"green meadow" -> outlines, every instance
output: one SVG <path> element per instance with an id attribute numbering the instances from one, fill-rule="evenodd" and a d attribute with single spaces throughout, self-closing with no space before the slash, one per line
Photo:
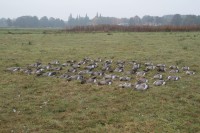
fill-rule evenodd
<path id="1" fill-rule="evenodd" d="M 0 79 L 0 132 L 4 133 L 9 132 L 19 133 L 20 132 L 38 132 L 43 133 L 56 132 L 100 132 L 98 133 L 107 132 L 119 133 L 130 132 L 154 132 L 159 133 L 163 132 L 176 133 L 191 133 L 200 132 L 200 78 L 199 74 L 200 70 L 200 32 L 121 32 L 101 33 L 94 32 L 92 33 L 85 33 L 61 32 L 58 30 L 12 29 L 0 29 L 0 70 L 1 74 Z M 168 66 L 173 65 L 184 66 L 188 66 L 197 73 L 190 76 L 180 72 L 181 79 L 179 81 L 171 82 L 163 86 L 158 87 L 154 86 L 150 83 L 150 88 L 146 91 L 136 91 L 132 89 L 124 89 L 115 84 L 108 86 L 100 86 L 89 84 L 81 84 L 75 81 L 68 82 L 62 79 L 47 77 L 38 77 L 34 75 L 28 75 L 20 73 L 11 73 L 4 70 L 9 67 L 17 66 L 22 67 L 40 61 L 45 64 L 54 60 L 58 60 L 63 63 L 67 60 L 82 60 L 84 57 L 97 58 L 128 61 L 135 60 L 141 63 L 152 62 L 155 64 L 162 63 Z"/>

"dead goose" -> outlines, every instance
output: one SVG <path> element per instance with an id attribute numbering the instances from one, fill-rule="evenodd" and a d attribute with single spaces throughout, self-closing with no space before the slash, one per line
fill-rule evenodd
<path id="1" fill-rule="evenodd" d="M 149 71 L 149 70 L 153 70 L 157 67 L 155 66 L 151 65 L 153 66 L 146 66 L 146 70 Z"/>
<path id="2" fill-rule="evenodd" d="M 161 79 L 159 80 L 163 79 L 163 75 L 158 73 L 159 74 L 154 75 L 153 78 L 156 79 Z"/>
<path id="3" fill-rule="evenodd" d="M 68 72 L 72 72 L 73 73 L 77 72 L 77 69 L 73 68 L 69 68 L 68 71 Z"/>
<path id="4" fill-rule="evenodd" d="M 112 81 L 110 80 L 102 80 L 98 82 L 98 85 L 111 85 L 112 83 Z"/>
<path id="5" fill-rule="evenodd" d="M 180 77 L 176 76 L 168 76 L 167 79 L 168 80 L 176 81 L 180 79 Z"/>
<path id="6" fill-rule="evenodd" d="M 105 73 L 101 71 L 97 72 L 98 71 L 94 72 L 91 72 L 91 76 L 103 76 L 104 74 Z"/>
<path id="7" fill-rule="evenodd" d="M 153 63 L 151 62 L 147 62 L 143 64 L 146 66 L 153 66 Z"/>
<path id="8" fill-rule="evenodd" d="M 144 71 L 139 71 L 141 72 L 136 72 L 136 76 L 140 77 L 144 77 L 146 74 L 146 72 Z"/>
<path id="9" fill-rule="evenodd" d="M 74 64 L 71 66 L 75 69 L 80 68 L 80 65 L 78 64 Z"/>
<path id="10" fill-rule="evenodd" d="M 124 68 L 122 67 L 118 67 L 113 71 L 116 72 L 123 72 L 124 70 Z"/>
<path id="11" fill-rule="evenodd" d="M 31 75 L 32 70 L 31 69 L 27 69 L 23 71 L 25 74 Z"/>
<path id="12" fill-rule="evenodd" d="M 130 81 L 132 79 L 129 77 L 120 77 L 119 80 L 122 81 Z"/>
<path id="13" fill-rule="evenodd" d="M 85 61 L 81 61 L 77 63 L 78 65 L 82 65 L 86 63 Z"/>
<path id="14" fill-rule="evenodd" d="M 119 85 L 119 87 L 126 88 L 132 88 L 132 84 L 130 83 L 125 83 L 127 82 L 124 83 Z"/>
<path id="15" fill-rule="evenodd" d="M 118 77 L 115 75 L 110 75 L 106 74 L 104 77 L 105 81 L 107 79 L 114 79 Z"/>
<path id="16" fill-rule="evenodd" d="M 163 80 L 157 80 L 153 83 L 155 86 L 159 86 L 164 85 L 167 83 Z"/>
<path id="17" fill-rule="evenodd" d="M 117 61 L 117 63 L 116 63 L 118 67 L 124 67 L 125 61 Z"/>
<path id="18" fill-rule="evenodd" d="M 100 58 L 98 58 L 93 61 L 97 62 L 102 62 L 102 59 Z"/>
<path id="19" fill-rule="evenodd" d="M 54 67 L 49 70 L 57 71 L 61 71 L 62 69 L 62 67 Z"/>
<path id="20" fill-rule="evenodd" d="M 48 76 L 54 76 L 58 73 L 56 72 L 50 72 L 49 71 Z"/>
<path id="21" fill-rule="evenodd" d="M 57 60 L 53 60 L 55 61 L 52 61 L 48 64 L 55 65 L 59 65 L 61 63 Z"/>
<path id="22" fill-rule="evenodd" d="M 47 76 L 51 77 L 56 75 L 58 73 L 54 72 L 47 72 L 42 74 L 44 75 L 42 76 Z"/>
<path id="23" fill-rule="evenodd" d="M 129 70 L 131 71 L 126 71 L 125 74 L 130 75 L 135 74 L 137 72 L 133 70 Z"/>
<path id="24" fill-rule="evenodd" d="M 96 83 L 97 82 L 96 77 L 93 77 L 88 79 L 87 78 L 86 83 Z"/>
<path id="25" fill-rule="evenodd" d="M 35 74 L 38 76 L 42 75 L 44 73 L 44 69 L 39 69 L 35 71 Z"/>
<path id="26" fill-rule="evenodd" d="M 125 64 L 125 61 L 119 60 L 115 63 L 118 64 Z"/>
<path id="27" fill-rule="evenodd" d="M 186 74 L 189 75 L 194 75 L 196 73 L 193 71 L 186 71 Z"/>
<path id="28" fill-rule="evenodd" d="M 149 86 L 147 83 L 142 83 L 140 84 L 136 84 L 135 86 L 135 90 L 142 91 L 146 90 L 150 87 Z"/>
<path id="29" fill-rule="evenodd" d="M 83 78 L 83 76 L 81 75 L 71 75 L 73 76 L 68 76 L 70 77 L 66 78 L 67 81 L 78 80 L 82 80 Z"/>
<path id="30" fill-rule="evenodd" d="M 120 67 L 124 68 L 124 64 L 117 64 L 118 67 Z"/>
<path id="31" fill-rule="evenodd" d="M 138 79 L 137 80 L 137 84 L 146 83 L 148 82 L 148 79 L 144 78 L 146 77 L 142 77 Z"/>
<path id="32" fill-rule="evenodd" d="M 9 67 L 11 68 L 7 68 L 6 71 L 14 72 L 19 71 L 20 71 L 20 67 Z"/>
<path id="33" fill-rule="evenodd" d="M 132 70 L 138 70 L 140 68 L 140 64 L 134 63 L 132 67 Z"/>
<path id="34" fill-rule="evenodd" d="M 69 63 L 63 63 L 62 66 L 64 67 L 72 65 Z"/>
<path id="35" fill-rule="evenodd" d="M 180 71 L 177 69 L 173 69 L 168 72 L 170 73 L 178 73 Z"/>
<path id="36" fill-rule="evenodd" d="M 45 68 L 45 69 L 50 70 L 52 67 L 50 63 L 48 63 L 48 64 Z"/>
<path id="37" fill-rule="evenodd" d="M 111 66 L 103 66 L 102 69 L 102 71 L 108 71 L 110 67 Z"/>
<path id="38" fill-rule="evenodd" d="M 155 66 L 160 67 L 166 67 L 166 65 L 164 64 L 158 64 Z"/>
<path id="39" fill-rule="evenodd" d="M 80 75 L 89 74 L 91 72 L 89 70 L 81 70 L 83 71 L 79 71 L 78 74 Z M 91 74 L 92 74 L 93 73 L 91 73 Z M 93 76 L 94 76 L 94 75 L 93 74 Z"/>
<path id="40" fill-rule="evenodd" d="M 160 72 L 165 72 L 166 70 L 165 66 L 157 66 L 157 71 Z"/>
<path id="41" fill-rule="evenodd" d="M 179 69 L 179 67 L 174 65 L 172 65 L 168 68 L 173 69 Z"/>
<path id="42" fill-rule="evenodd" d="M 64 74 L 63 74 L 58 78 L 66 78 L 66 79 L 70 77 L 70 74 L 66 73 Z"/>
<path id="43" fill-rule="evenodd" d="M 95 65 L 88 65 L 90 66 L 86 66 L 85 69 L 91 71 L 95 68 Z"/>
<path id="44" fill-rule="evenodd" d="M 28 66 L 36 68 L 38 67 L 43 63 L 39 62 L 35 62 L 35 63 Z"/>
<path id="45" fill-rule="evenodd" d="M 183 66 L 185 67 L 182 67 L 183 72 L 184 71 L 188 71 L 190 68 L 187 66 Z"/>
<path id="46" fill-rule="evenodd" d="M 106 60 L 105 63 L 108 64 L 112 64 L 113 60 Z"/>

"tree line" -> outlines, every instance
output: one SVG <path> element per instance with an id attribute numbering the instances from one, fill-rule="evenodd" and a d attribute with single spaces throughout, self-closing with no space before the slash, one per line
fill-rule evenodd
<path id="1" fill-rule="evenodd" d="M 157 16 L 152 16 L 146 15 L 142 17 L 137 16 L 129 18 L 121 18 L 109 17 L 105 17 L 100 14 L 97 13 L 97 14 L 94 18 L 90 19 L 87 15 L 87 14 L 83 17 L 79 15 L 75 17 L 74 17 L 70 14 L 67 21 L 62 20 L 62 19 L 50 17 L 50 18 L 46 17 L 46 16 L 39 18 L 36 16 L 22 16 L 15 19 L 5 18 L 1 18 L 0 21 L 0 27 L 6 27 L 27 28 L 64 28 L 66 27 L 70 29 L 79 26 L 86 26 L 105 25 L 109 25 L 130 26 L 183 26 L 199 26 L 200 24 L 200 16 L 194 15 L 182 15 L 178 14 L 172 15 L 165 15 L 161 17 Z"/>
<path id="2" fill-rule="evenodd" d="M 160 17 L 156 16 L 152 16 L 146 15 L 141 18 L 138 16 L 133 17 L 129 18 L 122 18 L 108 17 L 104 17 L 100 15 L 97 14 L 93 19 L 89 20 L 86 14 L 86 17 L 82 17 L 78 16 L 75 18 L 73 18 L 71 14 L 69 18 L 68 17 L 68 21 L 67 25 L 70 27 L 80 26 L 99 25 L 112 25 L 131 26 L 164 26 L 168 25 L 173 26 L 189 26 L 200 25 L 200 16 L 192 15 L 182 15 L 178 14 L 172 15 L 167 15 Z"/>
<path id="3" fill-rule="evenodd" d="M 0 27 L 7 27 L 24 28 L 63 28 L 67 25 L 66 24 L 62 19 L 56 18 L 51 17 L 49 18 L 45 16 L 40 18 L 40 19 L 36 16 L 22 16 L 15 19 L 13 19 L 7 18 L 9 19 L 1 18 L 0 21 Z"/>

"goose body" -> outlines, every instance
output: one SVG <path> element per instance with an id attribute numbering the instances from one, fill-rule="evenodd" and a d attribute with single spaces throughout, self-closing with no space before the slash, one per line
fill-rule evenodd
<path id="1" fill-rule="evenodd" d="M 50 72 L 49 71 L 48 76 L 54 76 L 58 73 L 54 72 Z"/>
<path id="2" fill-rule="evenodd" d="M 148 66 L 153 66 L 153 63 L 151 62 L 147 62 L 143 65 Z"/>
<path id="3" fill-rule="evenodd" d="M 60 77 L 59 75 L 59 78 L 66 78 L 66 79 L 70 77 L 70 75 L 66 73 L 64 75 L 63 73 Z"/>
<path id="4" fill-rule="evenodd" d="M 51 77 L 56 75 L 58 73 L 54 72 L 47 72 L 42 74 L 44 75 L 42 76 L 47 76 Z"/>
<path id="5" fill-rule="evenodd" d="M 153 66 L 148 66 L 147 65 L 146 70 L 153 70 L 157 67 L 155 66 L 151 65 Z"/>
<path id="6" fill-rule="evenodd" d="M 119 80 L 122 81 L 130 81 L 132 79 L 129 77 L 120 77 Z"/>
<path id="7" fill-rule="evenodd" d="M 80 80 L 78 79 L 82 80 L 82 76 L 78 75 L 71 75 L 73 76 L 69 76 L 67 79 L 66 77 L 67 81 L 76 80 Z"/>
<path id="8" fill-rule="evenodd" d="M 11 72 L 15 72 L 20 70 L 20 67 L 9 67 L 11 68 L 7 68 L 6 70 Z"/>
<path id="9" fill-rule="evenodd" d="M 86 66 L 85 69 L 90 70 L 90 71 L 94 69 L 95 67 L 95 65 L 88 65 L 90 66 Z"/>
<path id="10" fill-rule="evenodd" d="M 75 69 L 80 68 L 80 65 L 78 64 L 74 64 L 71 66 Z"/>
<path id="11" fill-rule="evenodd" d="M 184 71 L 188 71 L 190 68 L 187 66 L 183 66 L 185 67 L 182 67 L 183 72 Z"/>
<path id="12" fill-rule="evenodd" d="M 132 84 L 130 83 L 125 83 L 127 82 L 124 83 L 119 85 L 119 87 L 126 88 L 132 88 Z"/>
<path id="13" fill-rule="evenodd" d="M 103 72 L 99 71 L 101 72 L 99 72 L 95 71 L 97 72 L 93 72 L 92 71 L 91 76 L 102 76 L 103 74 Z"/>
<path id="14" fill-rule="evenodd" d="M 138 70 L 140 68 L 140 64 L 134 63 L 132 69 L 133 70 Z"/>
<path id="15" fill-rule="evenodd" d="M 141 79 L 140 77 L 137 81 L 138 84 L 143 83 L 147 83 L 148 81 L 148 79 L 144 78 L 143 76 Z"/>
<path id="16" fill-rule="evenodd" d="M 160 67 L 166 67 L 166 65 L 164 64 L 158 64 L 155 66 Z"/>
<path id="17" fill-rule="evenodd" d="M 120 64 L 122 63 L 116 65 L 119 67 L 124 68 L 124 64 Z"/>
<path id="18" fill-rule="evenodd" d="M 173 69 L 179 69 L 179 67 L 174 65 L 172 65 L 168 68 Z"/>
<path id="19" fill-rule="evenodd" d="M 68 72 L 72 72 L 73 73 L 77 72 L 77 69 L 73 68 L 69 68 L 68 71 Z"/>
<path id="20" fill-rule="evenodd" d="M 159 80 L 163 79 L 163 75 L 161 74 L 157 74 L 152 77 L 155 79 L 161 79 Z"/>
<path id="21" fill-rule="evenodd" d="M 112 83 L 112 81 L 110 80 L 102 80 L 98 82 L 98 85 L 111 85 Z"/>
<path id="22" fill-rule="evenodd" d="M 128 71 L 124 72 L 129 75 L 134 74 L 137 72 L 133 70 Z"/>
<path id="23" fill-rule="evenodd" d="M 180 79 L 180 77 L 176 76 L 168 76 L 167 80 L 169 80 L 176 81 Z"/>
<path id="24" fill-rule="evenodd" d="M 31 69 L 27 69 L 23 71 L 24 73 L 30 75 L 32 71 Z"/>
<path id="25" fill-rule="evenodd" d="M 158 67 L 157 65 L 157 71 L 160 72 L 165 72 L 166 70 L 165 66 L 160 66 Z"/>
<path id="26" fill-rule="evenodd" d="M 123 67 L 118 67 L 113 71 L 116 72 L 123 72 L 124 71 Z"/>
<path id="27" fill-rule="evenodd" d="M 194 75 L 196 73 L 193 71 L 186 71 L 186 74 L 189 75 Z"/>
<path id="28" fill-rule="evenodd" d="M 180 71 L 177 69 L 173 69 L 168 72 L 170 73 L 178 73 Z"/>
<path id="29" fill-rule="evenodd" d="M 89 78 L 87 81 L 86 79 L 86 83 L 96 83 L 97 81 L 95 76 L 94 78 Z"/>
<path id="30" fill-rule="evenodd" d="M 104 79 L 114 79 L 118 77 L 115 75 L 106 75 L 105 74 Z"/>
<path id="31" fill-rule="evenodd" d="M 39 62 L 35 62 L 35 63 L 30 65 L 30 67 L 32 67 L 36 68 L 40 66 L 42 64 Z"/>
<path id="32" fill-rule="evenodd" d="M 149 87 L 150 86 L 146 83 L 142 83 L 140 84 L 136 84 L 135 86 L 135 90 L 143 91 L 148 89 Z"/>
<path id="33" fill-rule="evenodd" d="M 35 71 L 35 74 L 38 76 L 42 75 L 44 73 L 44 69 L 39 69 Z"/>
<path id="34" fill-rule="evenodd" d="M 153 83 L 155 86 L 159 86 L 164 85 L 167 83 L 163 80 L 157 80 Z"/>
<path id="35" fill-rule="evenodd" d="M 141 72 L 136 72 L 136 75 L 140 77 L 144 77 L 146 74 L 146 72 L 144 71 L 139 71 Z"/>
<path id="36" fill-rule="evenodd" d="M 51 62 L 48 64 L 55 65 L 59 65 L 61 63 L 57 60 Z"/>

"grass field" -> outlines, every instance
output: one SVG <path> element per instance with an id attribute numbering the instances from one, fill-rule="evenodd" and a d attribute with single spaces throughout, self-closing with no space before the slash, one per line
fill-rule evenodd
<path id="1" fill-rule="evenodd" d="M 0 70 L 1 74 L 0 79 L 0 132 L 39 132 L 43 133 L 48 132 L 123 132 L 170 132 L 181 133 L 185 132 L 190 133 L 200 132 L 200 78 L 199 74 L 200 70 L 200 32 L 165 32 L 131 33 L 127 32 L 123 33 L 117 32 L 107 35 L 107 33 L 61 33 L 54 31 L 49 32 L 41 30 L 22 30 L 0 29 Z M 24 66 L 39 61 L 47 63 L 53 60 L 58 60 L 62 62 L 72 59 L 80 60 L 85 57 L 90 57 L 94 59 L 99 57 L 104 58 L 106 57 L 115 60 L 136 60 L 140 62 L 150 61 L 154 63 L 162 63 L 168 65 L 190 66 L 192 70 L 196 70 L 196 74 L 192 76 L 181 75 L 183 78 L 175 83 L 170 83 L 165 86 L 157 87 L 152 86 L 148 91 L 140 92 L 129 89 L 122 89 L 115 85 L 107 86 L 99 86 L 87 84 L 81 85 L 76 82 L 67 82 L 64 80 L 55 78 L 37 77 L 33 75 L 28 76 L 24 74 L 16 73 L 11 73 L 4 71 L 7 67 L 18 66 Z"/>

